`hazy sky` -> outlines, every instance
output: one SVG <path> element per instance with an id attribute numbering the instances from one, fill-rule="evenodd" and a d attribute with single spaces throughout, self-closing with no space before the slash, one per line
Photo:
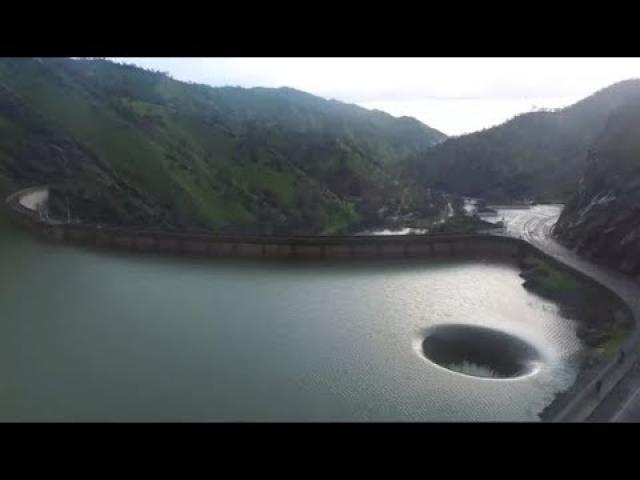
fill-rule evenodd
<path id="1" fill-rule="evenodd" d="M 640 58 L 365 58 L 127 58 L 118 60 L 166 72 L 176 79 L 218 86 L 229 85 L 248 87 L 258 86 L 271 87 L 288 86 L 321 96 L 382 110 L 396 116 L 409 115 L 450 135 L 458 135 L 498 124 L 519 113 L 530 111 L 533 107 L 554 108 L 566 106 L 604 87 L 621 80 L 640 77 Z"/>

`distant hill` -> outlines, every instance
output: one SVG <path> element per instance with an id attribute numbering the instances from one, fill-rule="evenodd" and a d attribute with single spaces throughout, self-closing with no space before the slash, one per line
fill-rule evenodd
<path id="1" fill-rule="evenodd" d="M 52 186 L 52 208 L 56 214 L 107 224 L 148 225 L 171 229 L 212 229 L 218 231 L 329 233 L 346 231 L 382 221 L 385 217 L 427 208 L 423 194 L 401 183 L 391 167 L 403 158 L 423 152 L 446 136 L 412 118 L 400 118 L 289 89 L 210 87 L 176 81 L 163 74 L 103 60 L 45 59 L 0 59 L 0 192 L 38 183 Z"/>
<path id="2" fill-rule="evenodd" d="M 576 193 L 567 204 L 554 230 L 555 235 L 562 241 L 580 253 L 607 263 L 628 273 L 640 274 L 640 99 L 621 107 L 612 115 L 603 131 L 596 140 L 587 157 L 586 170 Z"/>
<path id="3" fill-rule="evenodd" d="M 497 201 L 530 199 L 543 200 L 562 200 L 568 198 L 576 189 L 578 180 L 583 169 L 587 151 L 605 125 L 610 114 L 619 107 L 640 96 L 640 80 L 629 80 L 612 85 L 569 107 L 556 111 L 541 111 L 522 114 L 501 125 L 478 132 L 449 139 L 424 152 L 407 159 L 400 166 L 404 176 L 422 184 L 463 195 L 483 197 Z"/>

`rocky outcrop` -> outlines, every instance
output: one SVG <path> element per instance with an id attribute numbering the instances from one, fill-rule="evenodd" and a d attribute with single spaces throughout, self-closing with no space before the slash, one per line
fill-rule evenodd
<path id="1" fill-rule="evenodd" d="M 588 154 L 586 170 L 577 191 L 565 208 L 553 232 L 558 239 L 581 254 L 634 275 L 640 275 L 640 102 L 633 102 L 623 107 L 611 116 L 604 130 Z"/>

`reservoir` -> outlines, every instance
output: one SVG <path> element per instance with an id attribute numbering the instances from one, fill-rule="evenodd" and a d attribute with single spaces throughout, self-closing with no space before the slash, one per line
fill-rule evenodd
<path id="1" fill-rule="evenodd" d="M 574 359 L 581 349 L 574 322 L 562 317 L 556 305 L 524 289 L 517 266 L 504 261 L 399 259 L 286 262 L 231 259 L 208 259 L 108 252 L 40 242 L 0 217 L 0 421 L 535 421 L 556 394 L 572 386 L 578 372 Z M 425 355 L 425 337 L 450 325 L 456 329 L 445 341 L 466 332 L 500 331 L 496 342 L 513 337 L 535 350 L 535 366 L 510 370 L 501 378 L 446 368 L 447 360 L 430 361 Z"/>

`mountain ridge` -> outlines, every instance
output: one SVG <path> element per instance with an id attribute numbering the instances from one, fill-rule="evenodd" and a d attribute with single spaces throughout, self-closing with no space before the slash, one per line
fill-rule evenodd
<path id="1" fill-rule="evenodd" d="M 400 173 L 423 184 L 466 196 L 483 197 L 496 201 L 523 200 L 527 199 L 560 201 L 568 198 L 576 187 L 579 176 L 588 149 L 604 126 L 609 115 L 630 99 L 640 97 L 640 79 L 631 79 L 615 83 L 563 109 L 522 113 L 500 125 L 460 136 L 450 137 L 426 151 L 410 157 L 401 164 Z"/>

